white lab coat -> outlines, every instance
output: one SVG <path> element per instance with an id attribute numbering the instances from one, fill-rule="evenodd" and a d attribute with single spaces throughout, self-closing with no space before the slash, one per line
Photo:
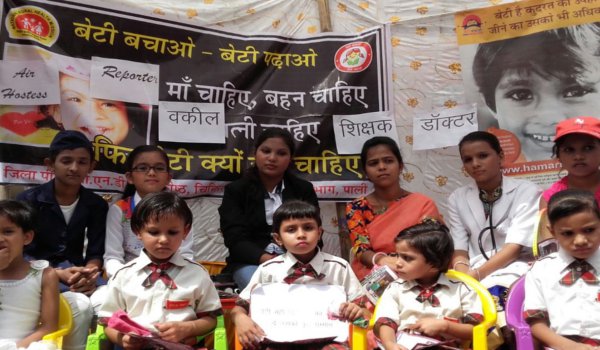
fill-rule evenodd
<path id="1" fill-rule="evenodd" d="M 492 223 L 497 226 L 495 233 L 495 238 L 497 250 L 501 249 L 505 243 L 515 243 L 524 247 L 521 258 L 496 272 L 484 279 L 483 284 L 487 287 L 509 283 L 527 271 L 528 265 L 524 260 L 531 255 L 531 250 L 533 239 L 533 229 L 538 218 L 539 202 L 542 190 L 538 185 L 526 180 L 503 177 L 502 184 L 503 192 L 501 197 L 493 204 L 492 213 Z M 455 250 L 466 250 L 469 254 L 471 266 L 475 268 L 481 265 L 486 261 L 481 252 L 478 241 L 480 232 L 489 225 L 489 218 L 485 217 L 483 205 L 479 197 L 479 190 L 475 182 L 454 190 L 449 199 L 449 217 L 447 221 L 453 238 Z M 482 236 L 482 245 L 488 257 L 494 254 L 492 247 L 490 231 L 488 229 Z M 501 278 L 502 281 L 495 279 L 503 275 L 510 275 L 514 276 L 507 279 Z"/>

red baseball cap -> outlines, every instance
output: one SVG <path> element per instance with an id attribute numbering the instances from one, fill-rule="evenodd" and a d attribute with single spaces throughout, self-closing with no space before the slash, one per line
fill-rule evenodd
<path id="1" fill-rule="evenodd" d="M 575 133 L 586 134 L 594 137 L 600 140 L 600 119 L 593 117 L 585 116 L 581 116 L 564 120 L 557 124 L 556 129 L 556 134 L 554 140 L 555 141 L 564 136 Z"/>

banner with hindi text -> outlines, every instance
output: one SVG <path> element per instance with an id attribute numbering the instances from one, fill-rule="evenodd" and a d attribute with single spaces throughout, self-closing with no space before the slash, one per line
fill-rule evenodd
<path id="1" fill-rule="evenodd" d="M 83 185 L 98 191 L 121 191 L 124 186 L 123 165 L 129 152 L 139 144 L 159 144 L 168 154 L 174 178 L 169 187 L 183 196 L 220 196 L 227 183 L 240 177 L 253 162 L 253 141 L 264 128 L 274 127 L 288 129 L 298 143 L 292 171 L 313 182 L 320 199 L 347 199 L 367 194 L 368 185 L 360 171 L 359 156 L 355 154 L 341 154 L 336 148 L 332 115 L 354 115 L 379 112 L 383 121 L 374 120 L 359 129 L 364 135 L 375 134 L 378 125 L 393 118 L 390 101 L 390 49 L 388 43 L 389 27 L 375 27 L 356 34 L 329 33 L 308 38 L 291 38 L 267 35 L 242 35 L 131 14 L 116 8 L 93 7 L 70 2 L 16 0 L 4 2 L 2 17 L 1 50 L 3 62 L 38 61 L 57 71 L 61 104 L 47 105 L 30 98 L 30 103 L 0 105 L 0 183 L 38 184 L 49 180 L 53 176 L 43 165 L 49 142 L 60 129 L 73 129 L 83 131 L 94 143 L 94 157 L 99 164 Z M 19 91 L 10 91 L 8 86 L 0 85 L 0 93 L 27 98 L 27 92 L 36 87 L 24 84 Z M 192 143 L 189 131 L 184 141 L 177 142 L 177 128 L 186 129 L 186 125 L 198 131 Z"/>

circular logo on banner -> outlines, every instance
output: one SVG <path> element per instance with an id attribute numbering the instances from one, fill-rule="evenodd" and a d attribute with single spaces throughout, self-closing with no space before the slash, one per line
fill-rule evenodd
<path id="1" fill-rule="evenodd" d="M 342 72 L 348 72 L 352 73 L 356 72 L 360 72 L 368 68 L 372 61 L 372 57 L 373 55 L 371 47 L 368 42 L 353 42 L 355 43 L 350 43 L 343 46 L 338 49 L 335 55 L 335 65 L 338 70 Z"/>
<path id="2" fill-rule="evenodd" d="M 38 42 L 45 46 L 50 47 L 55 43 L 58 38 L 59 31 L 58 22 L 54 16 L 44 9 L 34 6 L 21 6 L 23 7 L 12 8 L 9 12 L 6 18 L 5 25 L 10 37 L 14 39 L 25 39 Z"/>
<path id="3" fill-rule="evenodd" d="M 469 14 L 464 18 L 462 23 L 463 31 L 463 35 L 468 35 L 481 34 L 482 32 L 482 22 L 479 16 L 473 14 Z"/>

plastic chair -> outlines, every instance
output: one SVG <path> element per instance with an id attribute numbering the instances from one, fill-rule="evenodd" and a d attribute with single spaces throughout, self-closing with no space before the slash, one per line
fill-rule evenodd
<path id="1" fill-rule="evenodd" d="M 533 240 L 532 247 L 533 255 L 535 259 L 545 256 L 553 252 L 557 251 L 558 247 L 556 240 L 552 238 L 547 238 L 541 241 L 539 240 L 541 235 L 544 233 L 549 224 L 548 219 L 547 213 L 547 209 L 545 208 L 540 210 L 538 214 L 538 218 L 534 226 L 533 233 Z"/>
<path id="2" fill-rule="evenodd" d="M 72 328 L 73 324 L 72 312 L 69 304 L 65 298 L 61 293 L 59 296 L 59 311 L 58 330 L 52 333 L 46 335 L 41 339 L 44 341 L 49 341 L 55 344 L 58 349 L 62 349 L 62 342 L 65 335 L 69 334 Z"/>
<path id="3" fill-rule="evenodd" d="M 516 281 L 511 287 L 508 294 L 506 304 L 506 320 L 509 327 L 515 334 L 517 350 L 533 350 L 535 349 L 531 332 L 530 327 L 523 318 L 523 306 L 525 294 L 525 277 L 523 276 Z"/>
<path id="4" fill-rule="evenodd" d="M 538 245 L 539 241 L 539 237 L 541 233 L 540 230 L 543 229 L 544 224 L 542 224 L 543 219 L 543 221 L 546 215 L 546 208 L 539 210 L 535 224 L 533 230 L 533 240 L 532 245 L 533 255 L 536 260 L 539 256 L 539 250 Z"/>
<path id="5" fill-rule="evenodd" d="M 473 328 L 472 350 L 487 350 L 487 331 L 496 324 L 497 314 L 496 304 L 488 290 L 476 280 L 467 274 L 454 270 L 450 270 L 445 274 L 449 279 L 458 280 L 464 283 L 476 292 L 481 301 L 483 312 L 483 321 Z M 356 336 L 356 339 L 365 339 L 360 343 L 353 343 L 352 350 L 367 350 L 367 334 L 368 330 L 356 328 L 352 331 L 362 333 Z M 375 321 L 375 317 L 372 317 L 369 326 L 369 331 L 373 328 Z M 374 316 L 377 311 L 376 305 Z M 355 337 L 353 334 L 353 340 Z"/>
<path id="6" fill-rule="evenodd" d="M 226 266 L 226 262 L 212 261 L 199 261 L 197 262 L 204 266 L 205 267 L 211 276 L 220 274 L 222 271 Z"/>
<path id="7" fill-rule="evenodd" d="M 449 270 L 446 274 L 447 278 L 458 280 L 466 284 L 476 292 L 481 301 L 483 312 L 484 320 L 479 324 L 473 328 L 473 333 L 472 350 L 487 350 L 487 334 L 489 329 L 495 326 L 497 318 L 497 312 L 496 303 L 487 289 L 479 282 L 467 274 L 454 270 Z"/>
<path id="8" fill-rule="evenodd" d="M 223 314 L 217 317 L 217 323 L 216 327 L 214 331 L 205 335 L 197 337 L 197 342 L 205 338 L 210 335 L 212 335 L 214 340 L 214 350 L 228 350 L 226 331 L 225 326 Z M 104 331 L 104 327 L 102 325 L 98 325 L 95 333 L 89 335 L 87 341 L 86 350 L 101 350 L 101 343 L 104 341 L 109 341 Z"/>

